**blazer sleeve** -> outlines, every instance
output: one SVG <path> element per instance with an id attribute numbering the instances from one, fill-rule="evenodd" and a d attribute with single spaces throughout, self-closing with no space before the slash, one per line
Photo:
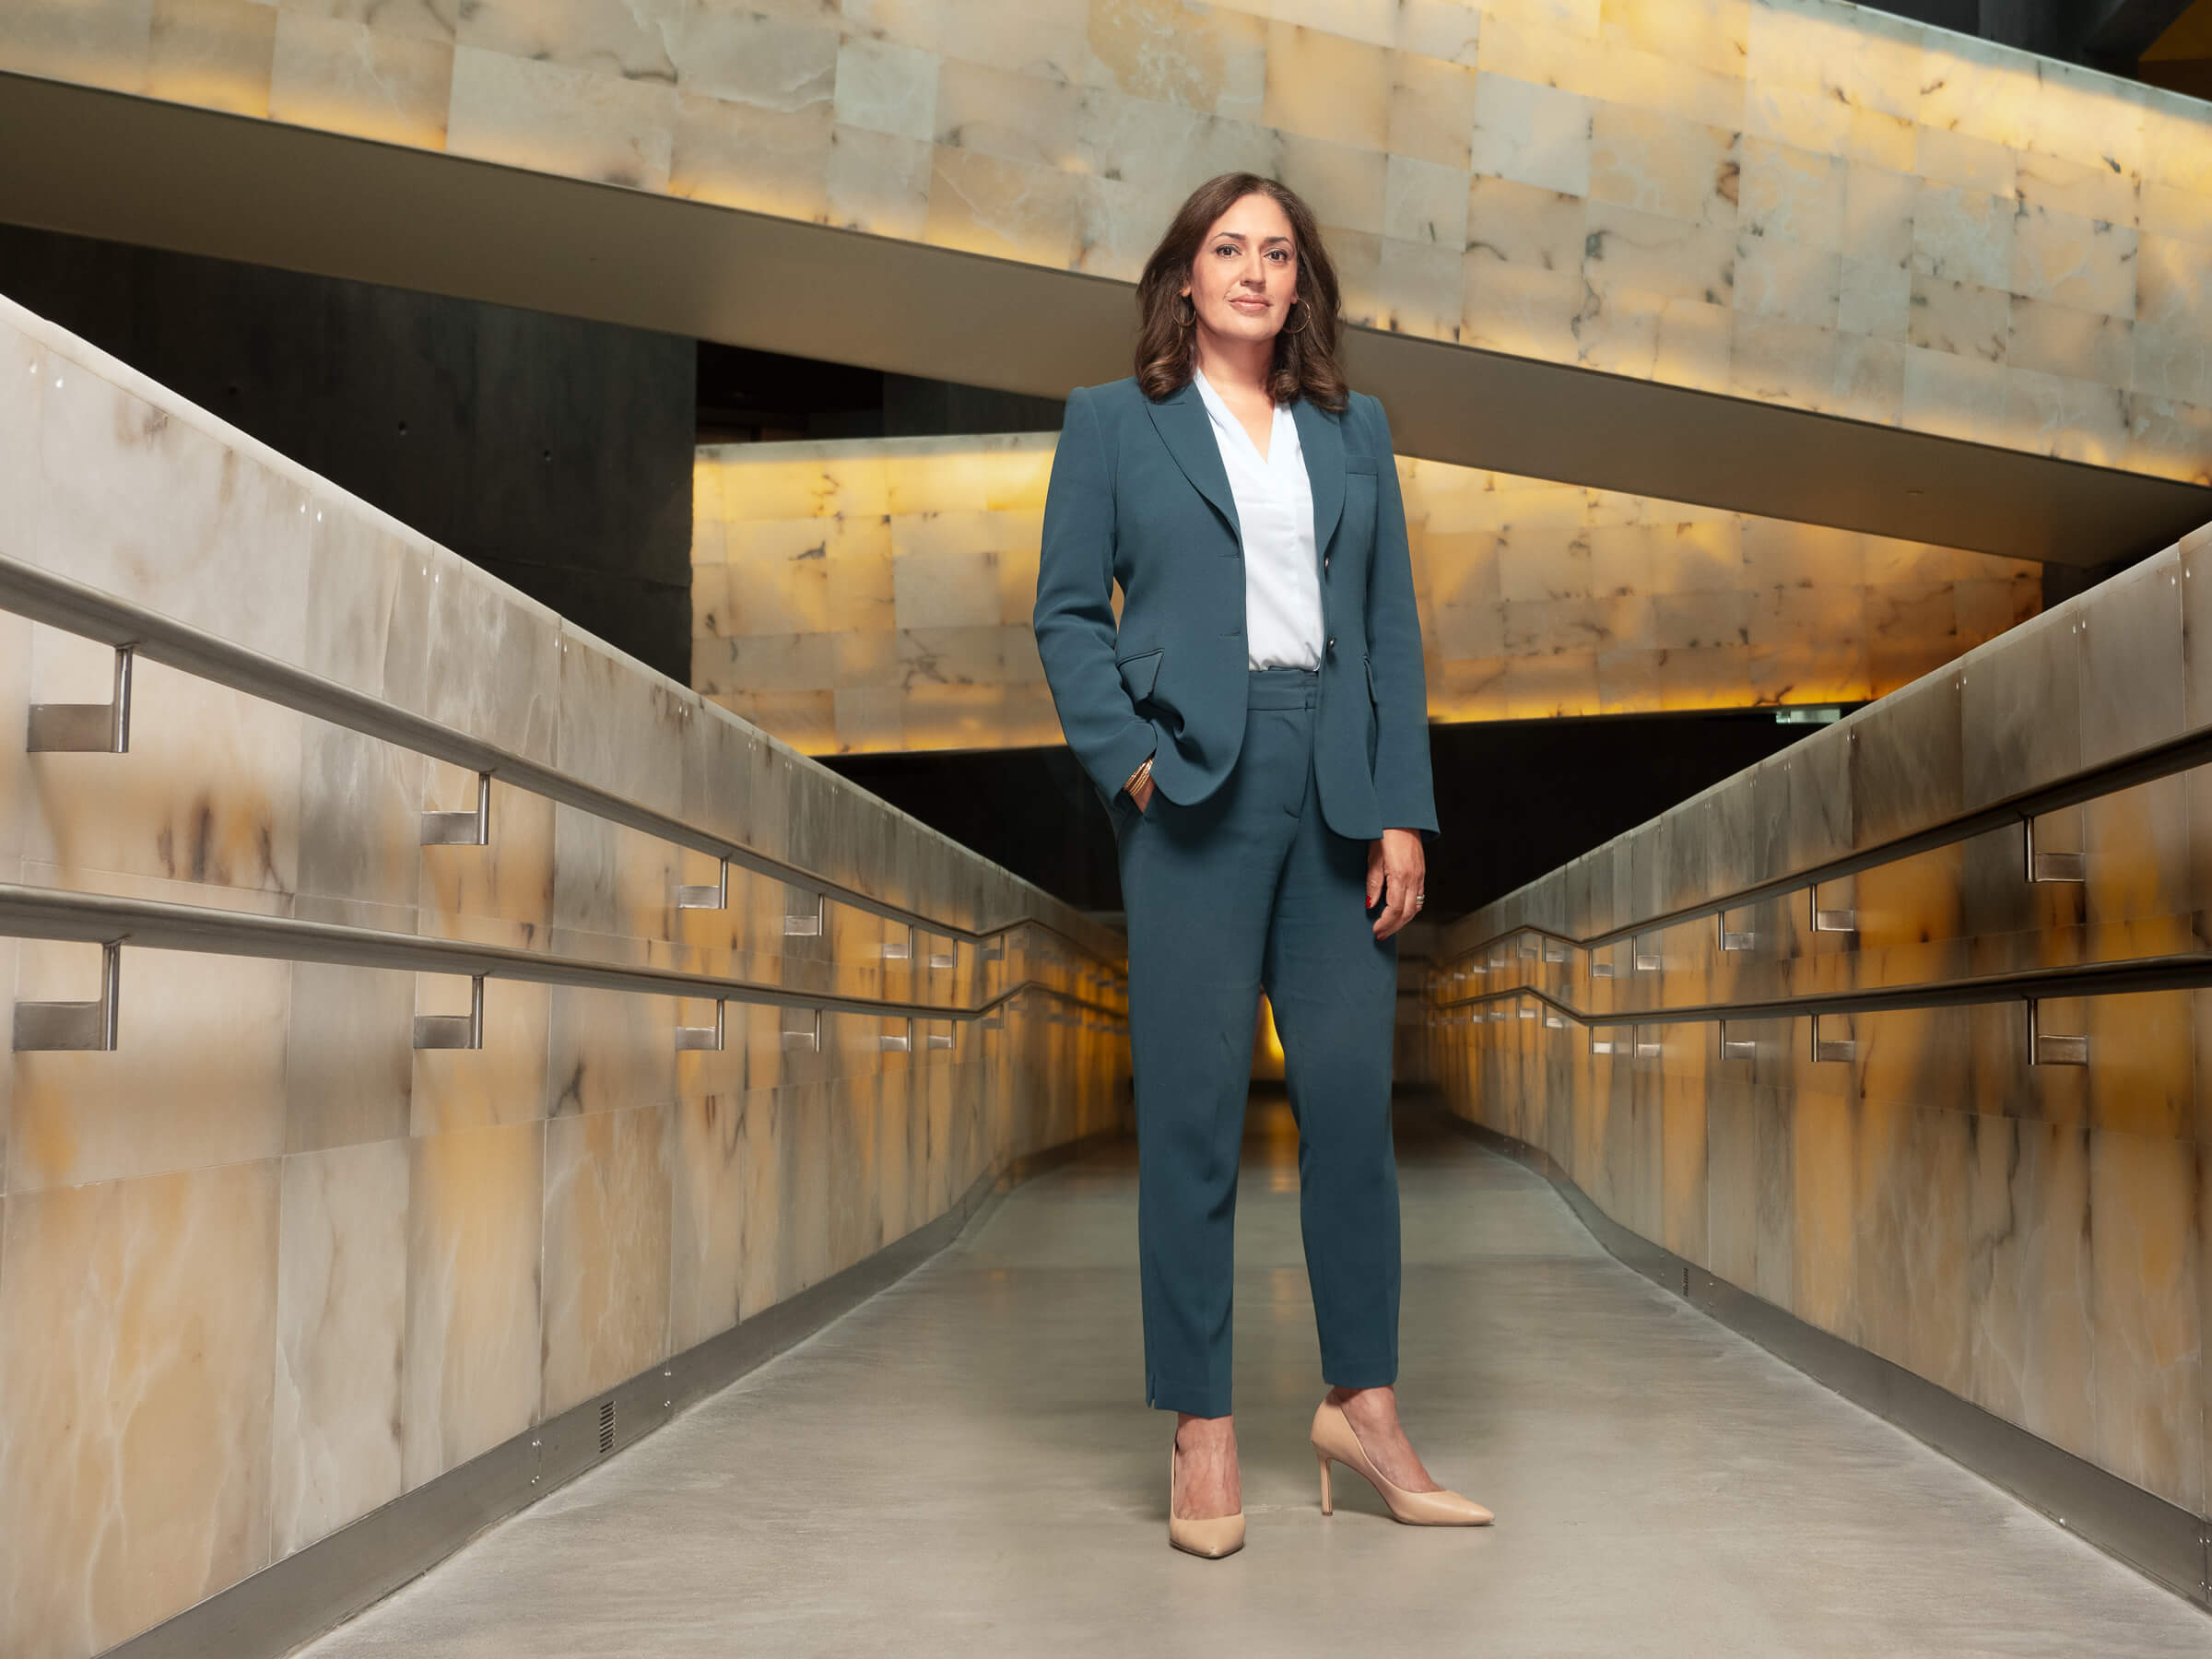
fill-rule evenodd
<path id="1" fill-rule="evenodd" d="M 1367 606 L 1370 658 L 1377 703 L 1378 736 L 1373 783 L 1384 827 L 1435 832 L 1438 829 L 1432 785 L 1423 650 L 1402 496 L 1386 416 L 1378 399 L 1361 394 L 1370 415 L 1377 452 L 1378 518 Z"/>
<path id="2" fill-rule="evenodd" d="M 1051 473 L 1044 515 L 1033 626 L 1043 669 L 1065 736 L 1080 763 L 1109 801 L 1158 745 L 1158 735 L 1150 722 L 1139 716 L 1121 680 L 1115 658 L 1117 626 L 1112 605 L 1116 529 L 1112 467 L 1088 387 L 1071 392 Z"/>

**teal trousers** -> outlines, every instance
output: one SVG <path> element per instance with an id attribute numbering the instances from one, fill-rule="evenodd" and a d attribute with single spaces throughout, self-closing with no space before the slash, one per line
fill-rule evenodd
<path id="1" fill-rule="evenodd" d="M 1339 837 L 1324 824 L 1312 777 L 1319 675 L 1294 669 L 1252 670 L 1246 729 L 1236 767 L 1217 792 L 1197 805 L 1181 806 L 1156 793 L 1143 813 L 1122 793 L 1112 803 L 1129 935 L 1130 1019 L 1139 1155 L 1138 1222 L 1147 1404 L 1208 1418 L 1230 1414 L 1233 1218 L 1258 998 L 1264 987 L 1274 1008 L 1299 1135 L 1301 1226 L 1325 1382 L 1351 1389 L 1395 1382 L 1400 1268 L 1398 1198 L 1391 1130 L 1391 1068 L 1396 981 L 1396 941 L 1375 942 L 1365 900 L 1367 842 Z"/>

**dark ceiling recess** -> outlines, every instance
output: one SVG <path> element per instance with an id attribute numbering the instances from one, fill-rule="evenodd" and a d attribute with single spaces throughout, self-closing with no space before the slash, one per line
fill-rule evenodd
<path id="1" fill-rule="evenodd" d="M 698 349 L 698 437 L 701 443 L 981 434 L 1018 431 L 1058 431 L 1062 417 L 1062 401 L 702 341 Z"/>
<path id="2" fill-rule="evenodd" d="M 1429 728 L 1441 836 L 1429 848 L 1428 915 L 1446 922 L 1483 905 L 1799 740 L 1815 727 L 1778 724 L 1771 710 L 1438 725 Z M 1095 792 L 1065 747 L 1041 749 L 825 757 L 830 768 L 991 860 L 1086 911 L 1117 912 L 1122 906 L 1112 835 Z"/>

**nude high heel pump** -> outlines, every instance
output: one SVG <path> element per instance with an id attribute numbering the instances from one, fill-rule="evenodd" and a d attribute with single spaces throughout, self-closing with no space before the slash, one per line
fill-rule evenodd
<path id="1" fill-rule="evenodd" d="M 1341 1407 L 1324 1399 L 1314 1417 L 1311 1439 L 1319 1459 L 1323 1513 L 1333 1513 L 1330 1464 L 1338 1461 L 1360 1474 L 1374 1487 L 1399 1523 L 1418 1525 L 1486 1525 L 1495 1518 L 1486 1508 L 1453 1491 L 1414 1492 L 1399 1488 L 1384 1477 L 1365 1452 L 1356 1431 Z"/>
<path id="2" fill-rule="evenodd" d="M 1245 1542 L 1245 1518 L 1241 1510 L 1229 1516 L 1198 1519 L 1179 1517 L 1176 1512 L 1178 1450 L 1171 1441 L 1171 1500 L 1168 1535 L 1172 1547 L 1207 1559 L 1218 1559 L 1239 1551 Z"/>

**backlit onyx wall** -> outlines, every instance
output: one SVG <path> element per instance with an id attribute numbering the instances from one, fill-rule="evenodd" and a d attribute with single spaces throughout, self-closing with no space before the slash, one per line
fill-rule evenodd
<path id="1" fill-rule="evenodd" d="M 1771 712 L 1729 712 L 1430 726 L 1441 837 L 1430 848 L 1429 917 L 1443 922 L 1478 907 L 1785 747 L 1814 727 L 1778 724 Z M 1122 906 L 1112 832 L 1096 795 L 1067 748 L 827 758 L 824 763 L 972 849 L 1085 910 L 1112 912 Z"/>

